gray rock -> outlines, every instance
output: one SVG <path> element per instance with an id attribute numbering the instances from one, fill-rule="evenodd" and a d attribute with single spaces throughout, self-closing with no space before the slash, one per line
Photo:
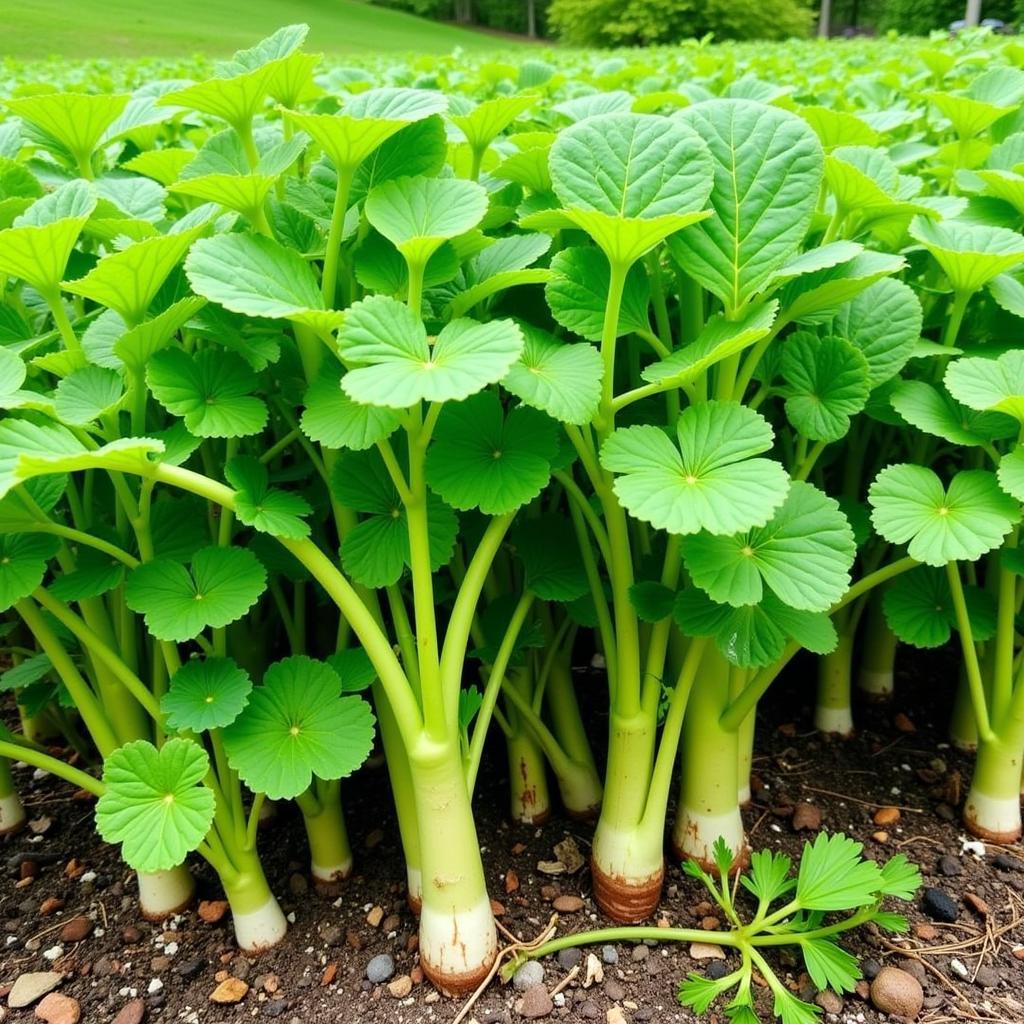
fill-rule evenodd
<path id="1" fill-rule="evenodd" d="M 65 976 L 59 972 L 31 972 L 20 975 L 14 983 L 8 996 L 8 1006 L 13 1009 L 26 1007 L 31 1005 L 45 995 L 57 988 Z"/>
<path id="2" fill-rule="evenodd" d="M 513 985 L 517 992 L 525 992 L 532 987 L 543 984 L 544 980 L 544 968 L 537 960 L 530 960 L 520 966 L 513 977 Z"/>
<path id="3" fill-rule="evenodd" d="M 601 951 L 601 957 L 604 964 L 610 965 L 614 965 L 618 963 L 619 957 L 618 951 L 616 947 L 611 945 L 605 945 Z"/>
<path id="4" fill-rule="evenodd" d="M 560 950 L 557 955 L 559 966 L 566 970 L 570 970 L 578 965 L 582 959 L 582 951 L 578 948 L 573 947 L 566 949 Z"/>
<path id="5" fill-rule="evenodd" d="M 634 962 L 641 962 L 649 957 L 650 949 L 645 945 L 637 945 L 632 951 L 631 957 Z"/>
<path id="6" fill-rule="evenodd" d="M 998 986 L 1001 978 L 997 970 L 987 966 L 982 966 L 977 971 L 974 981 L 976 985 L 982 988 L 992 988 Z"/>
<path id="7" fill-rule="evenodd" d="M 956 903 L 944 890 L 934 887 L 924 888 L 921 905 L 923 910 L 931 919 L 946 923 L 952 923 L 956 921 L 959 915 L 959 909 Z"/>
<path id="8" fill-rule="evenodd" d="M 394 975 L 395 967 L 393 957 L 389 954 L 380 954 L 375 956 L 368 962 L 366 970 L 366 977 L 372 984 L 381 984 L 388 981 Z"/>
<path id="9" fill-rule="evenodd" d="M 828 989 L 819 992 L 815 997 L 814 1002 L 819 1006 L 828 1014 L 839 1015 L 843 1009 L 843 1001 L 840 996 Z"/>
<path id="10" fill-rule="evenodd" d="M 553 1002 L 544 985 L 540 984 L 531 987 L 524 992 L 518 1011 L 523 1018 L 534 1020 L 548 1016 L 554 1008 Z"/>
<path id="11" fill-rule="evenodd" d="M 705 976 L 712 980 L 719 980 L 724 977 L 729 973 L 729 968 L 724 960 L 712 960 L 708 965 L 705 972 Z"/>
<path id="12" fill-rule="evenodd" d="M 585 1019 L 597 1019 L 600 1015 L 600 1010 L 596 1003 L 590 1000 L 585 1000 L 579 1007 L 578 1011 L 581 1017 Z"/>
<path id="13" fill-rule="evenodd" d="M 963 868 L 959 858 L 949 854 L 944 854 L 938 859 L 936 867 L 939 873 L 947 877 L 956 877 L 962 874 Z"/>
<path id="14" fill-rule="evenodd" d="M 873 958 L 869 958 L 862 961 L 861 968 L 864 978 L 870 982 L 875 978 L 881 969 L 881 964 Z"/>
<path id="15" fill-rule="evenodd" d="M 619 982 L 614 979 L 607 979 L 604 984 L 604 992 L 609 999 L 616 1002 L 621 1001 L 625 996 L 625 989 Z"/>
<path id="16" fill-rule="evenodd" d="M 1018 872 L 1024 870 L 1024 863 L 1005 853 L 1000 853 L 993 859 L 992 863 L 995 868 L 1001 871 Z"/>

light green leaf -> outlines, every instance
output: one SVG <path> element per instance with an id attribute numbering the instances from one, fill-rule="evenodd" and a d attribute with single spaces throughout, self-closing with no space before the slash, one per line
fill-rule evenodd
<path id="1" fill-rule="evenodd" d="M 445 241 L 465 233 L 478 225 L 487 210 L 487 194 L 485 189 L 475 182 L 453 178 L 431 178 L 418 176 L 393 179 L 380 184 L 371 191 L 365 202 L 365 214 L 372 226 L 395 245 L 411 265 L 425 266 L 428 259 Z"/>
<path id="2" fill-rule="evenodd" d="M 856 550 L 852 530 L 836 502 L 808 483 L 794 481 L 785 500 L 767 525 L 732 536 L 714 536 L 704 532 L 682 540 L 682 556 L 693 581 L 718 602 L 736 606 L 760 603 L 765 585 L 785 604 L 794 609 L 817 612 L 827 611 L 846 591 Z"/>
<path id="3" fill-rule="evenodd" d="M 301 539 L 310 535 L 310 527 L 301 517 L 311 514 L 311 506 L 301 495 L 270 487 L 269 474 L 264 464 L 253 456 L 238 456 L 225 466 L 225 477 L 236 490 L 235 513 L 239 521 L 262 532 L 291 539 Z"/>
<path id="4" fill-rule="evenodd" d="M 794 321 L 801 322 L 837 309 L 880 279 L 898 272 L 906 265 L 902 256 L 866 251 L 850 260 L 824 269 L 803 274 L 786 283 L 779 296 L 784 322 Z"/>
<path id="5" fill-rule="evenodd" d="M 345 448 L 363 450 L 390 436 L 400 423 L 400 413 L 395 410 L 356 403 L 342 391 L 340 366 L 324 366 L 318 378 L 307 389 L 303 402 L 305 407 L 300 420 L 302 431 L 312 440 L 329 448 Z"/>
<path id="6" fill-rule="evenodd" d="M 16 115 L 42 131 L 45 138 L 54 142 L 68 152 L 79 165 L 87 165 L 93 153 L 107 129 L 123 111 L 129 100 L 129 95 L 108 93 L 88 94 L 73 92 L 54 92 L 5 100 L 4 104 Z"/>
<path id="7" fill-rule="evenodd" d="M 1013 419 L 1000 413 L 975 411 L 959 403 L 946 392 L 923 381 L 912 380 L 900 382 L 889 398 L 892 406 L 906 422 L 929 434 L 942 438 L 954 444 L 966 446 L 979 446 L 995 440 L 1013 436 L 1019 428 Z"/>
<path id="8" fill-rule="evenodd" d="M 126 601 L 132 610 L 144 615 L 147 629 L 159 640 L 182 641 L 192 639 L 208 627 L 221 628 L 242 617 L 256 602 L 266 585 L 266 572 L 256 557 L 248 551 L 238 548 L 207 547 L 197 552 L 191 560 L 190 571 L 177 561 L 159 560 L 143 563 L 129 574 L 125 592 Z"/>
<path id="9" fill-rule="evenodd" d="M 981 289 L 990 281 L 1024 262 L 1024 238 L 1018 232 L 1003 228 L 952 220 L 935 221 L 918 217 L 911 223 L 910 235 L 928 250 L 945 273 L 954 291 L 969 294 Z"/>
<path id="10" fill-rule="evenodd" d="M 873 903 L 882 885 L 882 876 L 879 866 L 873 861 L 862 857 L 863 845 L 839 833 L 829 834 L 822 831 L 812 843 L 805 843 L 798 873 L 796 898 L 803 909 L 826 911 L 846 910 Z"/>
<path id="11" fill-rule="evenodd" d="M 1013 417 L 1020 423 L 1024 424 L 1024 351 L 1012 349 L 995 359 L 980 357 L 961 358 L 951 363 L 946 371 L 944 382 L 953 398 L 974 410 L 999 412 Z"/>
<path id="12" fill-rule="evenodd" d="M 28 596 L 42 583 L 50 559 L 56 555 L 59 545 L 58 539 L 49 535 L 33 533 L 25 534 L 5 534 L 0 534 L 0 610 L 7 610 L 19 601 Z"/>
<path id="13" fill-rule="evenodd" d="M 903 464 L 885 468 L 870 486 L 869 497 L 875 530 L 892 543 L 908 543 L 908 553 L 918 561 L 940 567 L 953 560 L 974 561 L 986 552 L 998 547 L 1020 517 L 1019 505 L 1001 490 L 994 474 L 983 470 L 965 470 L 956 474 L 947 490 L 934 472 L 926 467 Z"/>
<path id="14" fill-rule="evenodd" d="M 545 286 L 545 296 L 555 320 L 565 328 L 591 341 L 598 341 L 602 338 L 605 307 L 609 289 L 611 272 L 607 258 L 595 247 L 571 247 L 558 252 L 551 261 L 551 278 Z M 650 330 L 648 311 L 650 287 L 643 267 L 633 266 L 626 276 L 618 322 L 618 337 L 634 332 Z"/>
<path id="15" fill-rule="evenodd" d="M 787 417 L 800 434 L 814 441 L 834 442 L 843 437 L 850 429 L 850 419 L 864 408 L 869 394 L 869 370 L 867 361 L 860 351 L 847 341 L 837 337 L 820 338 L 808 332 L 796 332 L 788 338 L 782 348 L 782 373 L 787 383 L 785 408 Z"/>
<path id="16" fill-rule="evenodd" d="M 958 621 L 946 572 L 928 566 L 920 566 L 896 579 L 885 591 L 883 597 L 883 609 L 888 626 L 901 641 L 919 648 L 936 648 L 948 642 L 953 630 L 958 628 Z M 966 585 L 964 592 L 973 639 L 982 643 L 994 635 L 996 627 L 996 610 L 993 595 L 978 587 Z"/>
<path id="17" fill-rule="evenodd" d="M 800 117 L 778 108 L 746 100 L 715 100 L 694 105 L 675 116 L 694 129 L 707 144 L 714 160 L 714 186 L 709 199 L 716 216 L 673 237 L 669 250 L 683 269 L 724 302 L 726 310 L 736 310 L 771 282 L 773 275 L 799 250 L 810 225 L 822 179 L 823 152 L 813 130 Z"/>
<path id="18" fill-rule="evenodd" d="M 235 174 L 212 174 L 188 178 L 169 185 L 170 192 L 191 197 L 204 202 L 211 202 L 241 213 L 251 220 L 256 220 L 267 196 L 275 184 L 276 176 L 252 173 L 243 175 Z"/>
<path id="19" fill-rule="evenodd" d="M 524 336 L 524 345 L 518 361 L 513 364 L 501 382 L 502 386 L 528 406 L 541 410 L 558 421 L 577 425 L 588 423 L 595 415 L 600 402 L 603 367 L 600 353 L 590 344 L 563 344 L 541 329 L 521 322 L 520 327 Z"/>
<path id="20" fill-rule="evenodd" d="M 107 255 L 84 277 L 61 285 L 66 290 L 90 299 L 117 312 L 129 326 L 135 326 L 142 321 L 149 306 L 169 275 L 181 260 L 192 243 L 206 227 L 202 226 L 174 234 L 149 238 Z"/>
<path id="21" fill-rule="evenodd" d="M 512 539 L 516 553 L 525 570 L 524 587 L 542 600 L 564 602 L 577 600 L 589 592 L 589 584 L 581 560 L 575 533 L 565 516 L 548 515 L 519 522 Z"/>
<path id="22" fill-rule="evenodd" d="M 150 872 L 169 870 L 183 863 L 188 853 L 199 846 L 212 825 L 215 809 L 215 797 L 212 790 L 200 784 L 209 769 L 209 759 L 203 748 L 191 740 L 171 738 L 159 750 L 145 740 L 134 741 L 115 750 L 104 762 L 103 782 L 107 790 L 96 805 L 96 828 L 107 843 L 120 843 L 123 860 L 136 870 Z"/>
<path id="23" fill-rule="evenodd" d="M 462 132 L 471 148 L 477 151 L 482 151 L 520 115 L 537 102 L 539 97 L 535 94 L 520 94 L 509 96 L 500 96 L 478 103 L 468 114 L 451 114 L 450 119 Z"/>
<path id="24" fill-rule="evenodd" d="M 325 660 L 332 667 L 341 679 L 343 694 L 363 692 L 370 687 L 378 676 L 369 657 L 363 648 L 357 647 L 337 651 Z"/>
<path id="25" fill-rule="evenodd" d="M 250 393 L 257 385 L 256 375 L 240 356 L 210 348 L 204 349 L 191 356 L 180 348 L 167 348 L 155 354 L 150 361 L 146 377 L 152 395 L 171 414 L 182 417 L 189 432 L 200 437 L 242 437 L 258 433 L 267 422 L 267 409 L 263 401 Z"/>
<path id="26" fill-rule="evenodd" d="M 325 332 L 332 330 L 342 321 L 343 314 L 325 309 L 323 299 L 313 271 L 300 255 L 263 236 L 231 234 L 201 240 L 195 244 L 185 263 L 186 274 L 195 292 L 230 310 L 247 316 L 294 320 Z"/>
<path id="27" fill-rule="evenodd" d="M 242 714 L 223 733 L 229 762 L 249 788 L 272 799 L 293 799 L 309 788 L 314 776 L 327 780 L 343 778 L 353 773 L 366 759 L 374 742 L 374 717 L 367 703 L 357 696 L 342 697 L 342 680 L 331 666 L 304 656 L 294 656 L 272 664 L 265 674 L 263 685 L 254 689 Z"/>
<path id="28" fill-rule="evenodd" d="M 427 455 L 425 473 L 428 485 L 450 505 L 459 510 L 478 509 L 488 515 L 504 515 L 537 498 L 548 482 L 558 445 L 554 422 L 536 410 L 520 407 L 504 415 L 498 394 L 488 390 L 460 402 L 447 404 L 438 418 Z"/>
<path id="29" fill-rule="evenodd" d="M 808 939 L 800 942 L 799 946 L 809 975 L 815 986 L 819 989 L 829 988 L 840 994 L 853 991 L 861 975 L 858 959 L 828 939 Z"/>
<path id="30" fill-rule="evenodd" d="M 431 345 L 423 324 L 406 306 L 387 296 L 374 296 L 356 303 L 348 310 L 338 336 L 339 350 L 344 359 L 354 367 L 342 377 L 341 386 L 354 401 L 392 408 L 405 408 L 419 401 L 458 401 L 503 378 L 522 350 L 524 337 L 516 324 L 509 320 L 497 320 L 482 324 L 464 318 L 447 324 Z"/>
<path id="31" fill-rule="evenodd" d="M 1005 492 L 1013 497 L 1019 502 L 1024 502 L 1024 447 L 1017 446 L 1014 450 L 1002 457 L 997 472 L 997 478 L 1000 485 Z"/>
<path id="32" fill-rule="evenodd" d="M 60 381 L 54 393 L 54 404 L 58 416 L 66 425 L 83 426 L 112 411 L 118 406 L 123 395 L 123 383 L 119 372 L 95 366 L 88 366 L 74 372 Z"/>
<path id="33" fill-rule="evenodd" d="M 115 357 L 133 370 L 142 370 L 153 354 L 165 347 L 179 330 L 198 312 L 206 305 L 206 300 L 199 297 L 189 296 L 174 303 L 156 315 L 119 335 L 114 342 L 112 350 Z M 108 310 L 100 316 L 116 317 L 123 330 L 124 322 L 113 310 Z"/>
<path id="34" fill-rule="evenodd" d="M 161 709 L 166 716 L 167 727 L 173 730 L 186 730 L 198 733 L 226 727 L 234 721 L 246 706 L 252 687 L 252 682 L 247 673 L 230 658 L 195 658 L 184 663 L 172 677 L 168 690 L 161 699 Z"/>
<path id="35" fill-rule="evenodd" d="M 601 448 L 601 465 L 617 475 L 614 485 L 616 495 L 630 513 L 662 530 L 685 535 L 705 530 L 713 534 L 729 534 L 767 523 L 790 489 L 788 476 L 777 462 L 754 456 L 771 448 L 773 435 L 771 427 L 759 414 L 737 403 L 712 401 L 685 409 L 677 423 L 678 449 L 659 427 L 639 426 L 616 430 Z"/>

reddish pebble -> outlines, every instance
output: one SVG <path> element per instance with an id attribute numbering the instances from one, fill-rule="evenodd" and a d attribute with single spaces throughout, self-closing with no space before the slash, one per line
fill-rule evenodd
<path id="1" fill-rule="evenodd" d="M 898 732 L 908 734 L 912 734 L 916 732 L 916 727 L 912 720 L 905 714 L 901 712 L 894 717 L 893 723 Z"/>
<path id="2" fill-rule="evenodd" d="M 505 890 L 508 895 L 515 892 L 520 888 L 520 883 L 518 875 L 516 871 L 510 868 L 506 873 L 505 880 Z"/>
<path id="3" fill-rule="evenodd" d="M 41 1000 L 35 1009 L 35 1017 L 47 1024 L 78 1024 L 81 1018 L 81 1009 L 78 1001 L 73 998 L 55 992 L 51 992 Z"/>
<path id="4" fill-rule="evenodd" d="M 335 980 L 337 973 L 337 964 L 332 962 L 328 964 L 321 978 L 321 986 L 328 986 Z"/>
<path id="5" fill-rule="evenodd" d="M 79 915 L 67 921 L 61 930 L 60 935 L 61 941 L 73 943 L 82 941 L 89 936 L 93 929 L 94 925 L 90 919 L 84 916 Z"/>
<path id="6" fill-rule="evenodd" d="M 973 893 L 968 892 L 964 894 L 964 902 L 968 904 L 976 913 L 983 917 L 987 917 L 991 914 L 991 909 L 985 900 Z"/>
<path id="7" fill-rule="evenodd" d="M 146 1010 L 146 1005 L 143 999 L 134 999 L 125 1005 L 114 1019 L 113 1024 L 141 1024 L 144 1018 Z"/>
<path id="8" fill-rule="evenodd" d="M 901 814 L 899 808 L 892 806 L 884 806 L 877 811 L 873 817 L 874 824 L 878 826 L 888 828 L 893 826 L 900 820 Z"/>
<path id="9" fill-rule="evenodd" d="M 582 898 L 572 895 L 562 895 L 555 898 L 552 905 L 555 910 L 561 913 L 576 913 L 584 909 L 585 904 Z"/>
<path id="10" fill-rule="evenodd" d="M 225 915 L 229 908 L 227 901 L 221 900 L 204 900 L 200 902 L 197 913 L 200 919 L 207 924 L 214 924 L 220 921 Z"/>
<path id="11" fill-rule="evenodd" d="M 49 916 L 64 908 L 64 900 L 52 896 L 44 899 L 40 905 L 39 912 L 41 916 Z"/>
<path id="12" fill-rule="evenodd" d="M 20 865 L 20 880 L 29 879 L 38 877 L 40 870 L 39 864 L 32 860 L 23 860 Z"/>

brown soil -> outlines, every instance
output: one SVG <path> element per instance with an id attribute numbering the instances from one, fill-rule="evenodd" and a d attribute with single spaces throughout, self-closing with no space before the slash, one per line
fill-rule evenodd
<path id="1" fill-rule="evenodd" d="M 441 998 L 423 981 L 401 1000 L 365 980 L 366 963 L 378 952 L 394 955 L 397 974 L 418 977 L 414 918 L 406 906 L 397 826 L 390 811 L 385 770 L 369 769 L 345 789 L 358 869 L 334 901 L 318 896 L 309 883 L 299 820 L 285 809 L 262 836 L 261 849 L 272 886 L 294 922 L 285 944 L 253 960 L 237 953 L 228 918 L 208 926 L 192 910 L 160 926 L 144 922 L 137 911 L 132 876 L 91 828 L 91 804 L 74 799 L 66 787 L 22 769 L 18 777 L 31 817 L 49 816 L 53 824 L 41 839 L 28 830 L 0 841 L 0 995 L 23 971 L 62 970 L 68 975 L 60 990 L 81 1002 L 83 1024 L 108 1024 L 131 998 L 146 1000 L 146 1022 L 210 1022 L 277 1019 L 290 1024 L 452 1022 L 462 1003 Z M 850 741 L 824 741 L 809 730 L 812 665 L 797 663 L 761 714 L 754 803 L 745 814 L 753 848 L 768 846 L 797 854 L 808 832 L 795 833 L 790 819 L 795 802 L 808 799 L 822 812 L 822 827 L 858 837 L 873 858 L 903 851 L 923 866 L 926 885 L 941 887 L 961 909 L 956 924 L 929 923 L 918 904 L 910 908 L 911 926 L 930 925 L 904 942 L 909 957 L 866 930 L 850 943 L 870 974 L 886 963 L 914 972 L 925 988 L 924 1021 L 1024 1021 L 1024 964 L 1012 952 L 1024 939 L 1024 927 L 1009 927 L 1024 911 L 1024 853 L 1019 846 L 989 849 L 984 859 L 962 849 L 964 830 L 952 817 L 970 762 L 944 745 L 945 709 L 929 705 L 951 662 L 941 658 L 913 660 L 914 673 L 902 672 L 894 705 L 860 707 L 858 734 Z M 608 924 L 596 909 L 587 868 L 572 877 L 546 877 L 536 870 L 538 861 L 553 859 L 552 846 L 571 834 L 586 855 L 592 827 L 558 817 L 542 827 L 513 825 L 504 817 L 507 800 L 500 789 L 504 752 L 493 750 L 490 788 L 477 797 L 482 850 L 501 923 L 514 934 L 530 939 L 543 929 L 558 894 L 582 895 L 584 911 L 563 915 L 559 930 L 580 930 Z M 586 990 L 571 983 L 552 1020 L 605 1022 L 607 1011 L 618 1004 L 627 1021 L 684 1022 L 696 1019 L 674 1000 L 679 980 L 710 962 L 692 960 L 685 945 L 617 945 L 618 963 L 605 965 L 605 981 Z M 693 928 L 714 915 L 699 886 L 670 861 L 657 918 Z M 494 983 L 471 1011 L 479 1024 L 514 1024 L 517 992 Z M 220 971 L 242 979 L 251 987 L 237 1006 L 210 1003 Z M 883 1019 L 864 998 L 846 996 L 839 1019 L 875 1024 Z M 813 1001 L 815 993 L 797 963 L 781 955 L 775 962 L 794 988 Z M 79 914 L 95 921 L 93 932 L 81 942 L 60 942 L 60 929 Z M 882 841 L 872 817 L 881 806 L 900 806 L 901 815 Z M 566 976 L 571 956 L 544 962 L 549 990 Z M 203 866 L 196 868 L 201 898 L 219 898 L 215 877 Z M 35 1022 L 32 1009 L 2 1011 L 4 1024 Z M 49 897 L 65 901 L 62 910 L 42 917 L 41 906 Z M 38 876 L 18 886 L 25 861 L 36 865 Z M 899 731 L 893 722 L 902 710 L 917 731 Z M 365 919 L 379 905 L 386 920 L 375 929 Z M 506 893 L 505 872 L 514 868 L 520 885 Z M 768 1000 L 761 991 L 763 1019 L 770 1020 Z M 968 974 L 959 978 L 954 956 Z"/>

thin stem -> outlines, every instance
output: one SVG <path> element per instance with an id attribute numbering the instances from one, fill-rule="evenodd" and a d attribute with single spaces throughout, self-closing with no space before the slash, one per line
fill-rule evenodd
<path id="1" fill-rule="evenodd" d="M 354 173 L 353 169 L 338 167 L 337 172 L 337 179 L 334 202 L 326 246 L 321 285 L 321 291 L 326 309 L 333 308 L 337 284 L 338 270 L 344 227 L 344 223 L 348 207 L 348 199 Z"/>
<path id="2" fill-rule="evenodd" d="M 13 761 L 20 761 L 60 778 L 98 797 L 104 796 L 105 791 L 104 784 L 92 776 L 62 761 L 34 748 L 5 740 L 0 740 L 0 757 L 5 757 Z"/>
<path id="3" fill-rule="evenodd" d="M 979 739 L 988 742 L 995 738 L 990 721 L 985 692 L 968 610 L 957 563 L 953 561 L 946 564 L 946 572 L 951 592 L 964 661 L 964 668 L 978 728 Z"/>

